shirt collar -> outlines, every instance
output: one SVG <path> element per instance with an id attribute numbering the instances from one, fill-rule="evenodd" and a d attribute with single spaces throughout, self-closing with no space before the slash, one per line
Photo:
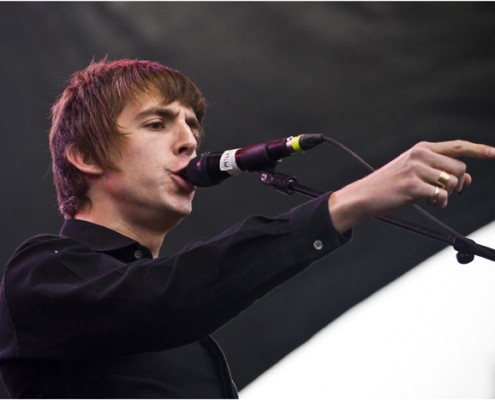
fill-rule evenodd
<path id="1" fill-rule="evenodd" d="M 103 252 L 114 250 L 133 245 L 138 245 L 138 242 L 106 227 L 82 220 L 74 219 L 69 219 L 64 222 L 59 235 L 80 240 L 86 243 L 94 250 Z"/>

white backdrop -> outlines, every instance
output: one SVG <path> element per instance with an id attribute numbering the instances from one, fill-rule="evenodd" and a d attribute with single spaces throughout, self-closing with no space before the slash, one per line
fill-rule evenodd
<path id="1" fill-rule="evenodd" d="M 457 264 L 453 248 L 446 248 L 343 315 L 244 389 L 240 394 L 243 400 L 266 398 L 274 399 L 335 398 L 351 397 L 368 398 L 495 398 L 495 262 L 476 257 L 472 263 L 465 265 Z M 495 221 L 468 236 L 480 244 L 495 248 Z"/>

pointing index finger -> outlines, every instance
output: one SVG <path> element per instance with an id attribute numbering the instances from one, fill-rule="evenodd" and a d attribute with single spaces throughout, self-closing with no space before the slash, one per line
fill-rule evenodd
<path id="1" fill-rule="evenodd" d="M 429 143 L 428 145 L 430 149 L 440 154 L 455 158 L 463 157 L 480 158 L 495 158 L 495 147 L 483 144 L 480 144 L 462 140 L 453 140 L 455 141 L 450 141 L 434 143 Z"/>

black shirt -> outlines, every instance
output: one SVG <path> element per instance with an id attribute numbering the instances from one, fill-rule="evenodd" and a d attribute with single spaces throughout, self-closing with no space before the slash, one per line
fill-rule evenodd
<path id="1" fill-rule="evenodd" d="M 194 242 L 175 255 L 152 259 L 150 251 L 135 241 L 104 227 L 79 220 L 67 220 L 59 235 L 39 235 L 23 243 L 8 262 L 0 290 L 0 366 L 5 384 L 12 397 L 79 398 L 232 398 L 237 396 L 224 356 L 210 334 L 275 287 L 306 268 L 311 263 L 347 241 L 349 237 L 340 235 L 333 229 L 327 206 L 328 196 L 322 196 L 276 218 L 251 217 L 209 240 Z"/>

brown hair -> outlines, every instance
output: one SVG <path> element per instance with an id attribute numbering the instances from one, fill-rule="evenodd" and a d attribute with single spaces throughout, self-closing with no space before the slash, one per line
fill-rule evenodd
<path id="1" fill-rule="evenodd" d="M 178 100 L 193 109 L 199 122 L 203 125 L 206 107 L 206 101 L 197 87 L 189 78 L 178 71 L 152 61 L 126 59 L 111 61 L 104 60 L 91 63 L 88 67 L 72 75 L 66 88 L 52 107 L 52 124 L 49 136 L 53 176 L 60 213 L 67 218 L 72 218 L 80 207 L 90 202 L 87 196 L 88 187 L 84 174 L 72 165 L 66 157 L 68 150 L 74 145 L 86 157 L 105 169 L 117 170 L 115 161 L 119 154 L 121 143 L 124 138 L 117 130 L 116 121 L 127 102 L 137 100 L 144 95 L 160 95 L 165 103 L 169 103 Z"/>

